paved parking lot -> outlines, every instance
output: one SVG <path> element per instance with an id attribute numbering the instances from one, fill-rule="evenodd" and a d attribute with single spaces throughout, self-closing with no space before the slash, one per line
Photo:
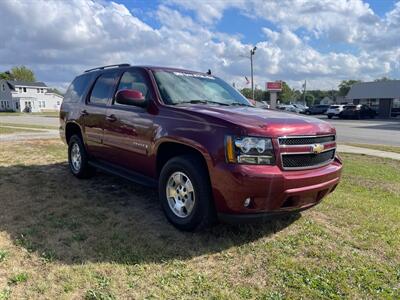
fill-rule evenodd
<path id="1" fill-rule="evenodd" d="M 400 120 L 349 120 L 333 119 L 329 120 L 326 116 L 318 116 L 318 118 L 330 122 L 337 130 L 338 141 L 344 143 L 356 143 L 377 144 L 395 146 L 400 146 Z"/>

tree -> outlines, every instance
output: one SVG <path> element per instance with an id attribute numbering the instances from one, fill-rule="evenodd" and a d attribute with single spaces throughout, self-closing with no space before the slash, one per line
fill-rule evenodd
<path id="1" fill-rule="evenodd" d="M 54 93 L 60 95 L 60 96 L 64 96 L 64 94 L 62 92 L 55 88 L 49 88 L 46 90 L 50 93 Z"/>
<path id="2" fill-rule="evenodd" d="M 384 76 L 385 77 L 379 78 L 381 79 L 377 79 L 373 80 L 376 82 L 387 81 L 393 80 L 389 78 Z"/>
<path id="3" fill-rule="evenodd" d="M 288 84 L 286 82 L 282 82 L 282 90 L 279 94 L 279 98 L 282 103 L 288 103 L 291 101 L 296 99 L 296 95 L 295 90 L 290 88 Z"/>
<path id="4" fill-rule="evenodd" d="M 10 72 L 12 77 L 14 80 L 18 80 L 30 82 L 35 82 L 36 80 L 35 76 L 32 70 L 29 69 L 24 66 L 19 66 L 21 67 L 13 67 Z"/>
<path id="5" fill-rule="evenodd" d="M 31 82 L 35 82 L 36 80 L 35 76 L 32 70 L 29 69 L 24 66 L 19 66 L 21 67 L 13 67 L 10 71 L 0 72 L 0 79 L 11 80 L 17 80 Z"/>
<path id="6" fill-rule="evenodd" d="M 362 82 L 358 80 L 343 80 L 339 85 L 339 95 L 344 96 L 346 96 L 350 89 L 352 85 L 354 85 L 356 83 Z"/>

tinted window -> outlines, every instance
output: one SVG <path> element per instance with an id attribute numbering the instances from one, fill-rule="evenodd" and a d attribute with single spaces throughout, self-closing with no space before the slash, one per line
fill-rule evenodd
<path id="1" fill-rule="evenodd" d="M 69 87 L 64 97 L 63 101 L 66 102 L 77 102 L 81 100 L 83 95 L 87 89 L 87 88 L 90 83 L 91 77 L 88 73 L 88 75 L 82 75 L 78 77 L 75 78 Z"/>
<path id="2" fill-rule="evenodd" d="M 91 95 L 89 101 L 90 103 L 95 104 L 106 105 L 108 101 L 112 96 L 115 87 L 117 74 L 115 73 L 106 73 L 104 74 L 103 74 L 97 79 L 95 84 L 92 90 Z"/>
<path id="3" fill-rule="evenodd" d="M 125 72 L 121 78 L 118 88 L 118 90 L 124 89 L 128 89 L 140 91 L 142 93 L 146 100 L 152 99 L 151 98 L 151 92 L 150 85 L 147 79 L 145 74 L 139 70 L 131 70 L 133 71 L 129 71 Z"/>

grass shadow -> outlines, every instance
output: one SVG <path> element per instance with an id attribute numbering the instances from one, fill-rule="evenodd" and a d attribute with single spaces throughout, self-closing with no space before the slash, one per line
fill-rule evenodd
<path id="1" fill-rule="evenodd" d="M 57 260 L 67 264 L 80 264 L 86 262 L 111 262 L 131 264 L 146 262 L 159 262 L 177 259 L 188 259 L 205 254 L 218 252 L 231 247 L 248 243 L 275 233 L 290 225 L 299 218 L 301 214 L 297 214 L 252 225 L 229 225 L 221 224 L 204 232 L 192 233 L 180 232 L 167 222 L 160 208 L 157 198 L 157 191 L 140 186 L 119 178 L 100 173 L 90 180 L 78 180 L 70 174 L 65 162 L 46 165 L 17 165 L 6 167 L 0 167 L 0 228 L 8 233 L 16 244 L 38 254 L 45 260 L 50 261 Z"/>

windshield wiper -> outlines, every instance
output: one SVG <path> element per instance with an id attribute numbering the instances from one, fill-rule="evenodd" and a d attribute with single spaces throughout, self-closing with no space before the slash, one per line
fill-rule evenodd
<path id="1" fill-rule="evenodd" d="M 197 100 L 182 101 L 174 103 L 174 105 L 185 104 L 189 103 L 190 104 L 216 104 L 225 106 L 229 106 L 229 104 L 224 103 L 215 101 L 200 99 L 195 99 Z"/>

